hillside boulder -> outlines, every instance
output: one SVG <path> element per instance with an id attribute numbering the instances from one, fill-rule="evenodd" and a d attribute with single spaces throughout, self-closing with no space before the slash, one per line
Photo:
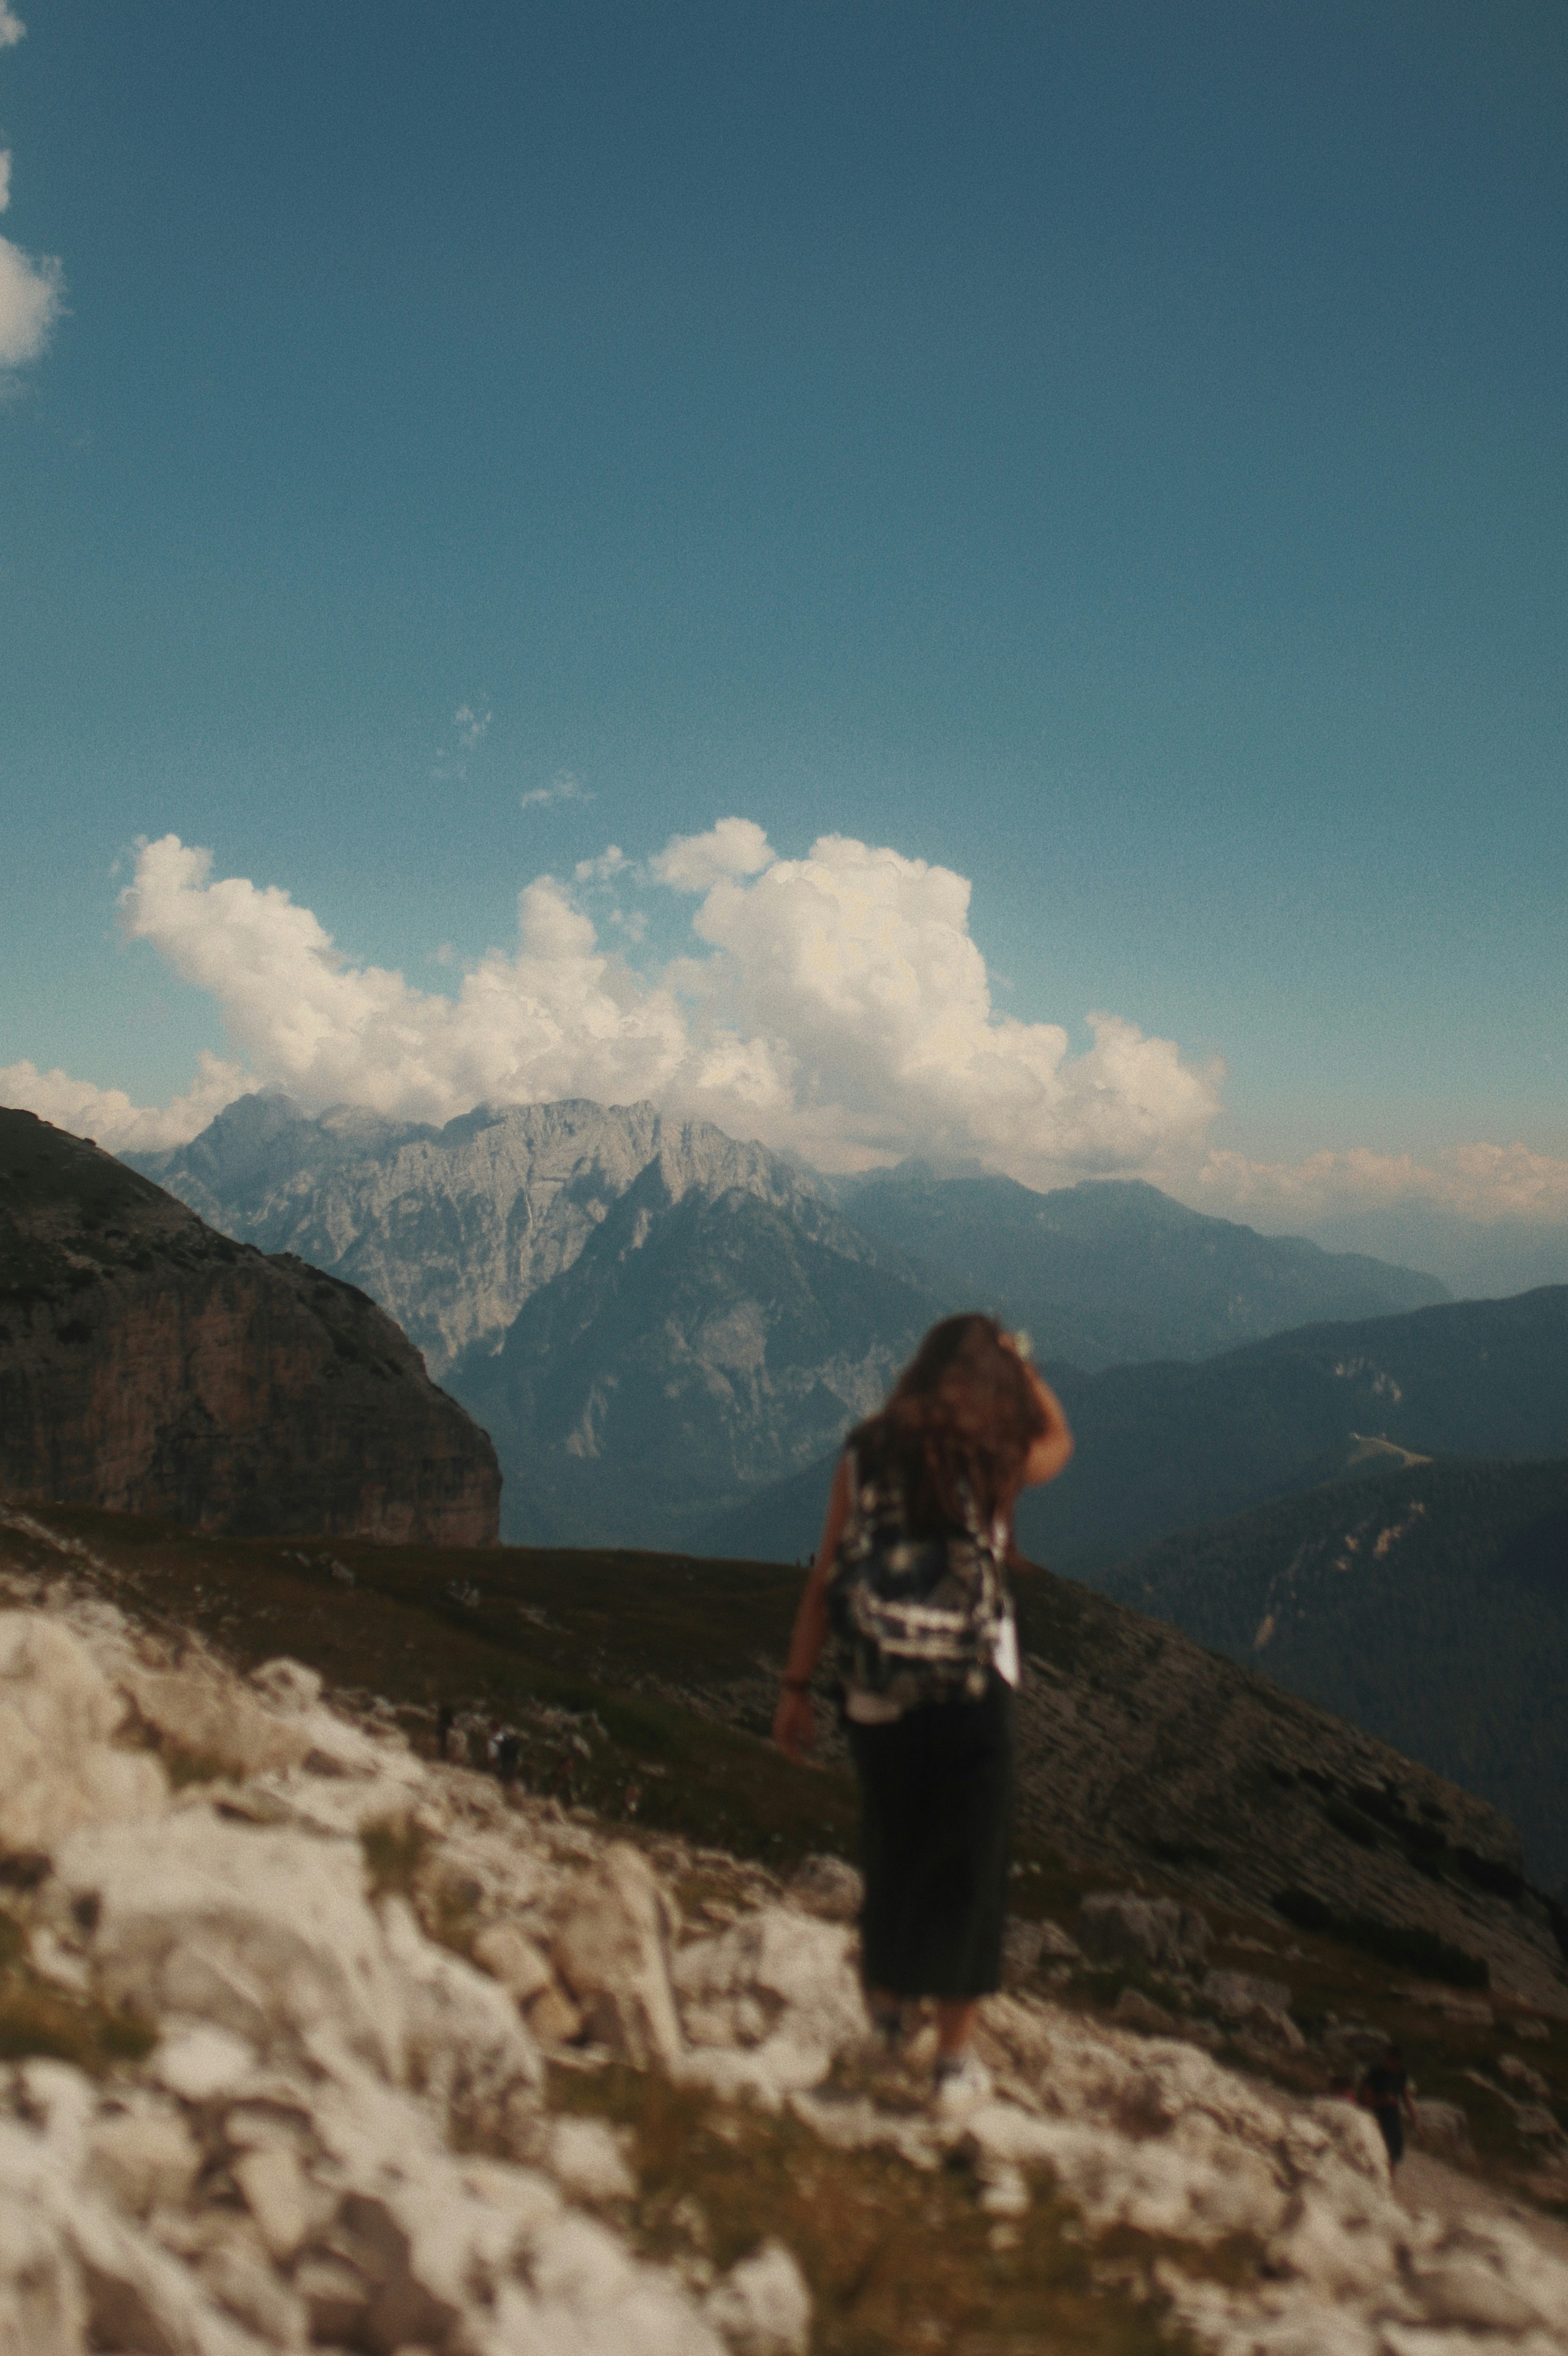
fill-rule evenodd
<path id="1" fill-rule="evenodd" d="M 1125 1891 L 1093 1893 L 1082 1901 L 1078 1918 L 1078 1944 L 1093 1963 L 1138 1962 L 1175 1974 L 1201 1967 L 1211 1938 L 1207 1920 L 1196 1910 L 1168 1899 L 1149 1899 Z"/>

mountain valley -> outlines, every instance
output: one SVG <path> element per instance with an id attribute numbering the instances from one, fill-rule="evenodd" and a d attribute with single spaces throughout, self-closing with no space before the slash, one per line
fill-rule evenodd
<path id="1" fill-rule="evenodd" d="M 1040 1195 L 1004 1179 L 937 1179 L 916 1164 L 859 1181 L 819 1181 L 757 1145 L 739 1144 L 708 1124 L 670 1122 L 646 1106 L 549 1105 L 470 1114 L 438 1131 L 340 1111 L 312 1119 L 275 1096 L 235 1103 L 190 1145 L 135 1163 L 225 1231 L 271 1250 L 287 1249 L 362 1286 L 401 1322 L 435 1372 L 493 1433 L 506 1478 L 502 1528 L 512 1539 L 679 1544 L 798 1555 L 813 1543 L 821 1509 L 780 1512 L 780 1496 L 817 1495 L 813 1465 L 876 1400 L 925 1325 L 955 1308 L 983 1305 L 1029 1326 L 1052 1363 L 1077 1348 L 1094 1382 L 1157 1346 L 1183 1362 L 1315 1316 L 1400 1308 L 1442 1295 L 1434 1279 L 1198 1215 L 1145 1185 L 1103 1182 Z M 1049 1541 L 1064 1558 L 1128 1546 L 1173 1526 L 1145 1480 L 1107 1502 L 1092 1473 L 1073 1478 L 1082 1508 Z M 1199 1473 L 1197 1505 L 1253 1502 L 1252 1464 Z"/>

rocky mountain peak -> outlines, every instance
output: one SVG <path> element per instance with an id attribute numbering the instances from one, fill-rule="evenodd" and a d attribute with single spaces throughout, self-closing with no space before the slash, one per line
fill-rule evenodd
<path id="1" fill-rule="evenodd" d="M 530 1296 L 571 1267 L 598 1224 L 645 1171 L 655 1167 L 665 1201 L 738 1190 L 780 1205 L 810 1197 L 809 1183 L 760 1144 L 737 1142 L 709 1122 L 670 1119 L 647 1102 L 608 1108 L 582 1099 L 501 1108 L 480 1107 L 442 1127 L 394 1123 L 343 1108 L 311 1118 L 284 1097 L 251 1097 L 229 1108 L 191 1146 L 134 1160 L 134 1165 L 234 1236 L 269 1251 L 287 1250 L 359 1284 L 395 1315 L 439 1376 L 465 1351 L 495 1349 Z"/>

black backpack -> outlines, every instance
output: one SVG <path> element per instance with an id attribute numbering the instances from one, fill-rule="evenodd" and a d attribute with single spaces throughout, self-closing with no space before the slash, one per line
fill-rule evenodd
<path id="1" fill-rule="evenodd" d="M 923 1538 L 908 1535 L 904 1494 L 896 1480 L 861 1468 L 852 1449 L 848 1457 L 851 1505 L 826 1593 L 830 1621 L 837 1641 L 840 1670 L 847 1687 L 886 1695 L 895 1687 L 911 1706 L 931 1702 L 983 1698 L 1010 1602 L 1004 1567 L 1006 1539 L 999 1519 L 987 1531 L 965 1492 L 963 1530 Z"/>

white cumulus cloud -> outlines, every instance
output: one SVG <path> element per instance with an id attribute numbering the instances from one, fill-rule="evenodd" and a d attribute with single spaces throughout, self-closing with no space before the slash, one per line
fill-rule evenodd
<path id="1" fill-rule="evenodd" d="M 16 46 L 24 37 L 27 28 L 5 0 L 0 0 L 0 48 Z"/>
<path id="2" fill-rule="evenodd" d="M 1420 1202 L 1475 1219 L 1568 1220 L 1568 1164 L 1518 1145 L 1465 1144 L 1428 1162 L 1362 1150 L 1270 1165 L 1208 1143 L 1224 1076 L 1112 1012 L 1090 1017 L 1091 1044 L 1076 1052 L 1063 1026 L 998 1012 L 970 921 L 970 883 L 952 870 L 843 836 L 822 836 L 801 859 L 778 857 L 754 822 L 731 817 L 702 835 L 676 839 L 643 869 L 614 847 L 578 864 L 572 884 L 538 875 L 518 894 L 517 938 L 466 969 L 454 995 L 420 990 L 400 972 L 353 959 L 284 888 L 215 874 L 211 856 L 171 835 L 143 846 L 121 909 L 126 931 L 214 1000 L 231 1043 L 231 1059 L 206 1058 L 191 1090 L 161 1109 L 25 1063 L 0 1071 L 0 1097 L 114 1146 L 166 1145 L 196 1133 L 224 1102 L 258 1086 L 280 1086 L 312 1108 L 347 1102 L 393 1116 L 443 1121 L 475 1107 L 584 1097 L 613 1104 L 645 1098 L 795 1152 L 822 1169 L 849 1171 L 909 1155 L 979 1162 L 1041 1187 L 1099 1174 L 1142 1174 L 1225 1215 L 1304 1224 L 1349 1208 Z M 688 952 L 647 971 L 630 962 L 644 926 L 614 895 L 650 882 L 696 898 Z M 604 938 L 578 894 L 604 914 Z"/>
<path id="3" fill-rule="evenodd" d="M 239 1096 L 255 1092 L 261 1083 L 237 1065 L 202 1051 L 198 1057 L 198 1075 L 191 1088 L 162 1108 L 138 1108 L 125 1091 L 78 1080 L 58 1067 L 43 1073 L 26 1059 L 0 1068 L 0 1103 L 30 1110 L 60 1128 L 117 1151 L 157 1151 L 185 1142 Z"/>
<path id="4" fill-rule="evenodd" d="M 699 893 L 690 954 L 645 973 L 606 947 L 568 886 L 539 875 L 519 893 L 517 944 L 489 952 L 464 975 L 456 996 L 421 991 L 399 972 L 350 959 L 286 889 L 215 874 L 210 855 L 170 835 L 143 847 L 121 906 L 126 931 L 216 1001 L 238 1061 L 157 1115 L 68 1079 L 12 1067 L 11 1096 L 115 1143 L 197 1130 L 214 1108 L 209 1086 L 278 1085 L 313 1107 L 345 1101 L 389 1114 L 442 1121 L 475 1106 L 583 1096 L 612 1103 L 647 1098 L 844 1170 L 912 1152 L 975 1156 L 1035 1180 L 1145 1166 L 1198 1148 L 1218 1103 L 1218 1075 L 1186 1065 L 1175 1047 L 1109 1015 L 1094 1018 L 1093 1047 L 1075 1056 L 1060 1025 L 1022 1023 L 993 1010 L 984 960 L 968 930 L 969 884 L 952 871 L 841 837 L 822 837 L 804 860 L 780 860 L 752 821 L 726 819 L 706 835 L 672 841 L 651 868 L 671 889 Z M 631 865 L 613 849 L 581 868 L 581 881 L 603 890 Z"/>
<path id="5" fill-rule="evenodd" d="M 675 838 L 650 863 L 655 879 L 681 892 L 702 893 L 722 878 L 752 876 L 765 869 L 774 858 L 764 830 L 753 821 L 733 817 L 721 819 L 707 834 Z"/>

